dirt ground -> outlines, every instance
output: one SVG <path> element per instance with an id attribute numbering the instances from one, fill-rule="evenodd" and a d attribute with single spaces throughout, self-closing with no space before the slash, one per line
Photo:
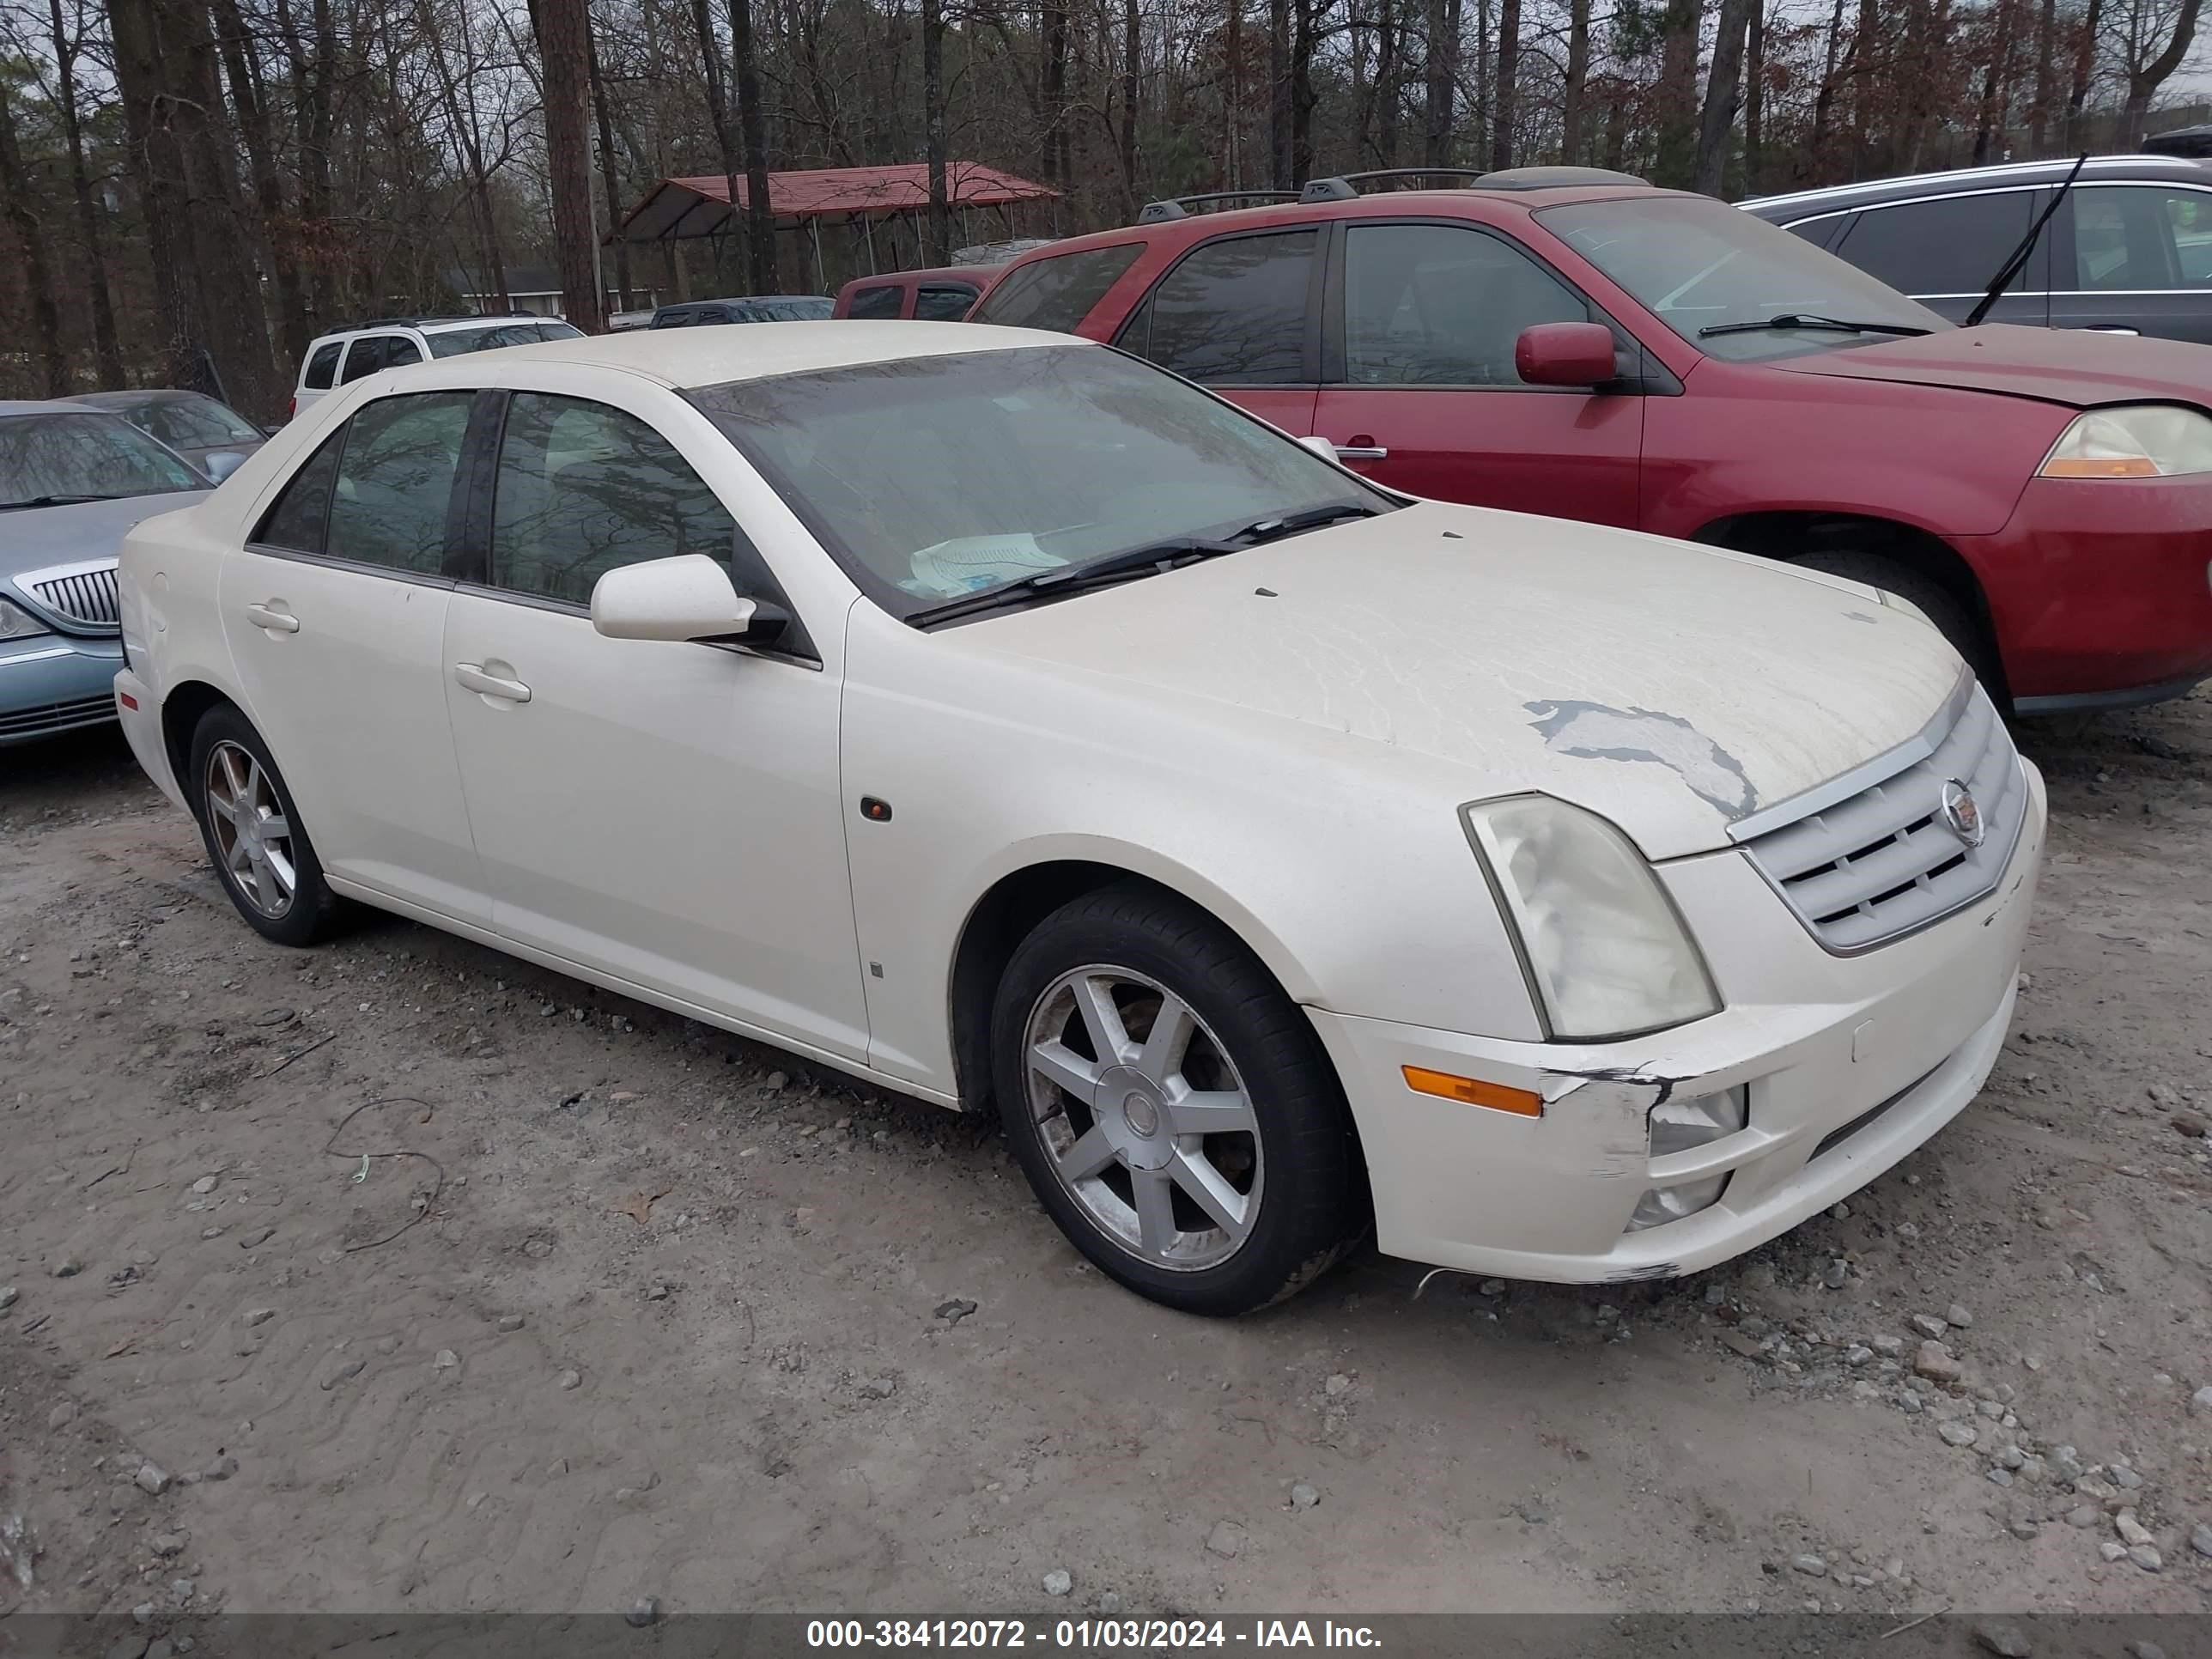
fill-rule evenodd
<path id="1" fill-rule="evenodd" d="M 408 924 L 382 920 L 312 954 L 264 945 L 230 913 L 186 820 L 158 799 L 112 736 L 0 754 L 0 1610 L 140 1613 L 143 1629 L 185 1635 L 214 1611 L 612 1609 L 1084 1613 L 1722 1609 L 2206 1611 L 2211 1605 L 2212 1434 L 2212 1169 L 2201 1115 L 2212 1106 L 2212 697 L 2024 734 L 2051 782 L 2054 831 L 2017 1028 L 1984 1097 L 1952 1127 L 1863 1194 L 1730 1268 L 1680 1282 L 1587 1291 L 1443 1278 L 1415 1300 L 1419 1269 L 1370 1254 L 1273 1313 L 1231 1325 L 1174 1316 L 1104 1282 L 1050 1228 L 989 1127 L 813 1073 L 790 1059 Z M 1912 1376 L 1923 1317 L 1971 1316 L 1942 1337 L 1966 1368 L 1954 1393 Z"/>

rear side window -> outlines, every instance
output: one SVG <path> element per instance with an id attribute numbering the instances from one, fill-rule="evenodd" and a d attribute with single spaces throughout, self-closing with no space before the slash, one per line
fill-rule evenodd
<path id="1" fill-rule="evenodd" d="M 318 348 L 311 356 L 303 381 L 306 389 L 327 390 L 332 386 L 339 358 L 343 348 L 343 342 L 331 342 Z"/>
<path id="2" fill-rule="evenodd" d="M 2212 285 L 2212 192 L 2150 185 L 2084 187 L 2071 193 L 2075 247 L 2073 289 L 2087 291 L 2201 289 Z"/>
<path id="3" fill-rule="evenodd" d="M 1305 361 L 1310 283 L 1320 233 L 1310 228 L 1232 238 L 1200 247 L 1182 261 L 1157 285 L 1123 331 L 1118 344 L 1201 384 L 1245 386 L 1296 384 L 1310 378 Z"/>
<path id="4" fill-rule="evenodd" d="M 330 514 L 326 550 L 331 556 L 419 574 L 437 574 L 443 568 L 448 507 L 473 394 L 465 391 L 432 392 L 379 399 L 365 407 L 349 422 Z"/>
<path id="5" fill-rule="evenodd" d="M 1144 243 L 1132 242 L 1043 258 L 1013 270 L 995 285 L 974 318 L 974 321 L 1073 333 L 1142 252 Z"/>
<path id="6" fill-rule="evenodd" d="M 1520 249 L 1483 232 L 1434 225 L 1354 225 L 1348 229 L 1345 260 L 1346 379 L 1353 384 L 1521 386 L 1515 351 L 1521 331 L 1540 324 L 1589 320 L 1589 308 L 1582 298 Z"/>
<path id="7" fill-rule="evenodd" d="M 599 576 L 615 567 L 696 552 L 728 564 L 737 526 L 720 501 L 659 433 L 635 416 L 595 402 L 536 393 L 516 393 L 509 402 L 497 470 L 492 525 L 493 581 L 499 588 L 585 605 Z"/>
<path id="8" fill-rule="evenodd" d="M 1900 292 L 1913 295 L 1978 295 L 2027 232 L 2038 192 L 2021 190 L 1895 204 L 1862 210 L 1832 251 Z M 2046 264 L 2033 259 L 2011 291 L 2038 291 L 2047 288 Z"/>
<path id="9" fill-rule="evenodd" d="M 922 287 L 918 293 L 914 314 L 915 320 L 962 320 L 976 298 L 976 289 L 964 286 L 947 284 Z"/>
<path id="10" fill-rule="evenodd" d="M 393 337 L 386 339 L 383 368 L 388 368 L 422 362 L 422 354 L 413 341 L 404 337 Z"/>
<path id="11" fill-rule="evenodd" d="M 856 290 L 848 307 L 848 317 L 855 319 L 890 319 L 900 317 L 903 290 L 896 285 L 882 285 Z"/>
<path id="12" fill-rule="evenodd" d="M 386 363 L 386 337 L 362 337 L 352 340 L 340 379 L 340 384 L 351 384 L 383 368 Z"/>
<path id="13" fill-rule="evenodd" d="M 320 554 L 325 550 L 328 521 L 344 434 L 343 430 L 326 440 L 283 489 L 252 539 L 255 544 L 304 553 Z"/>

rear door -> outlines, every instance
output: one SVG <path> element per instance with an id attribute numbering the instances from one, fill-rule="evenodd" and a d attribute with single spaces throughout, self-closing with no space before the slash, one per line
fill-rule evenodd
<path id="1" fill-rule="evenodd" d="M 1121 329 L 1114 343 L 1222 394 L 1295 436 L 1312 433 L 1319 380 L 1321 297 L 1326 224 L 1230 234 L 1195 246 L 1163 273 Z"/>
<path id="2" fill-rule="evenodd" d="M 1917 199 L 1861 209 L 1830 245 L 1830 251 L 1954 322 L 1964 322 L 2050 199 L 2047 188 L 2025 186 Z M 2041 326 L 2051 323 L 2051 234 L 2047 228 L 2024 267 L 1988 313 L 1984 320 Z"/>
<path id="3" fill-rule="evenodd" d="M 2051 317 L 2054 325 L 2126 331 L 2212 344 L 2212 190 L 2162 182 L 2096 184 L 2074 189 L 2054 222 L 2061 231 Z"/>
<path id="4" fill-rule="evenodd" d="M 1644 399 L 1640 394 L 1527 386 L 1515 370 L 1516 345 L 1522 330 L 1539 324 L 1607 320 L 1565 278 L 1506 235 L 1461 222 L 1342 222 L 1327 295 L 1324 372 L 1311 429 L 1331 441 L 1346 463 L 1388 486 L 1431 498 L 1632 526 L 1637 523 Z"/>

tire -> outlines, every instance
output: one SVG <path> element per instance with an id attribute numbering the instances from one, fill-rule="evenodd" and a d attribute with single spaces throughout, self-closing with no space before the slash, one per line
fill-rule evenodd
<path id="1" fill-rule="evenodd" d="M 330 934 L 343 915 L 343 902 L 331 890 L 291 796 L 262 738 L 236 708 L 221 703 L 204 714 L 191 739 L 187 789 L 210 861 L 240 915 L 263 937 L 283 945 L 305 947 Z M 284 833 L 272 834 L 270 826 L 279 824 Z"/>
<path id="2" fill-rule="evenodd" d="M 1936 628 L 1975 672 L 1978 678 L 2002 707 L 2006 701 L 2002 666 L 1985 629 L 1959 599 L 1941 584 L 1905 562 L 1881 554 L 1847 549 L 1808 553 L 1791 562 L 1802 567 L 1859 582 L 1884 591 Z"/>
<path id="3" fill-rule="evenodd" d="M 1307 1018 L 1241 941 L 1196 908 L 1142 884 L 1125 882 L 1078 897 L 1045 919 L 1015 951 L 999 986 L 992 1020 L 993 1079 L 1007 1135 L 1034 1192 L 1069 1240 L 1101 1270 L 1137 1293 L 1184 1311 L 1211 1316 L 1238 1315 L 1287 1297 L 1322 1273 L 1364 1233 L 1370 1216 L 1366 1181 L 1348 1109 L 1327 1054 Z M 1101 1064 L 1104 1046 L 1117 1049 L 1121 1064 Z"/>

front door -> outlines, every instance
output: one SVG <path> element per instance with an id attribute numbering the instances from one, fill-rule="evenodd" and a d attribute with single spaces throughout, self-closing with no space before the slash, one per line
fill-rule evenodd
<path id="1" fill-rule="evenodd" d="M 381 398 L 366 404 L 291 477 L 244 547 L 226 556 L 217 582 L 223 625 L 252 720 L 286 779 L 325 868 L 332 876 L 462 921 L 489 919 L 447 726 L 441 652 L 453 582 L 444 574 L 453 484 L 472 396 L 440 392 Z"/>
<path id="2" fill-rule="evenodd" d="M 1515 344 L 1524 328 L 1547 322 L 1602 320 L 1579 292 L 1505 237 L 1458 223 L 1352 222 L 1343 228 L 1340 282 L 1332 283 L 1324 374 L 1310 429 L 1331 441 L 1346 463 L 1382 484 L 1420 496 L 1627 526 L 1637 524 L 1644 399 L 1639 395 L 1527 386 L 1515 369 Z"/>
<path id="3" fill-rule="evenodd" d="M 623 563 L 701 552 L 730 563 L 741 592 L 781 600 L 727 510 L 674 447 L 637 415 L 583 399 L 519 392 L 508 400 L 489 507 L 488 582 L 464 584 L 454 596 L 445 637 L 446 699 L 497 933 L 774 1035 L 865 1060 L 866 1034 L 836 769 L 840 675 L 805 654 L 756 653 L 698 644 L 611 640 L 594 632 L 587 607 L 598 576 Z"/>

